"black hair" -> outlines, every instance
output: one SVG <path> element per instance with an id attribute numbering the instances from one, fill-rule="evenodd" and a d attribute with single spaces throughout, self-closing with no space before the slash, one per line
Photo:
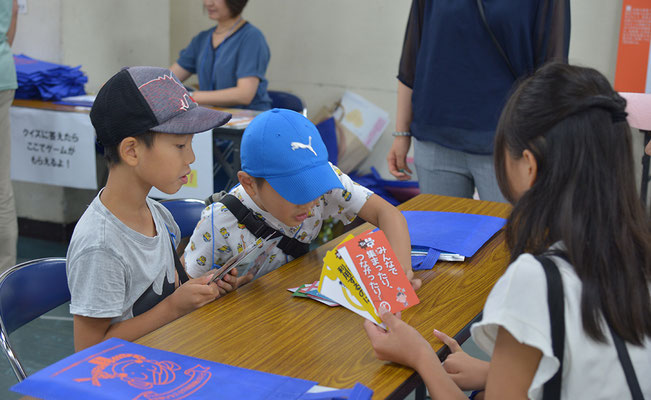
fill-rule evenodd
<path id="1" fill-rule="evenodd" d="M 602 316 L 626 342 L 641 345 L 645 336 L 651 336 L 651 300 L 649 290 L 651 279 L 651 232 L 649 220 L 639 198 L 633 175 L 633 161 L 630 127 L 626 121 L 625 100 L 617 94 L 603 75 L 594 69 L 553 63 L 543 67 L 519 86 L 504 108 L 498 124 L 495 141 L 495 168 L 499 186 L 506 198 L 513 202 L 514 198 L 506 173 L 506 154 L 516 160 L 521 158 L 524 150 L 530 150 L 537 163 L 537 175 L 534 183 L 514 205 L 506 227 L 506 239 L 511 252 L 511 262 L 524 252 L 536 255 L 545 253 L 552 244 L 562 241 L 568 257 L 582 283 L 581 310 L 583 328 L 590 337 L 598 341 L 605 341 Z"/>
<path id="2" fill-rule="evenodd" d="M 226 0 L 226 6 L 227 6 L 232 17 L 233 17 L 237 16 L 241 14 L 248 1 L 249 0 Z"/>
<path id="3" fill-rule="evenodd" d="M 118 148 L 119 147 L 119 143 L 117 144 L 108 146 L 104 146 L 104 158 L 109 168 L 120 163 L 121 161 Z M 155 137 L 158 133 L 150 131 L 140 135 L 133 136 L 135 139 L 143 143 L 147 148 L 151 148 L 153 145 Z"/>

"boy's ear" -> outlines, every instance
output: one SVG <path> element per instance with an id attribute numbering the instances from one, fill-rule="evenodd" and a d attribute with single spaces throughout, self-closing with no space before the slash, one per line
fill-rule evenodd
<path id="1" fill-rule="evenodd" d="M 121 159 L 124 163 L 130 166 L 136 166 L 138 162 L 138 154 L 140 143 L 133 137 L 128 137 L 123 139 L 118 146 L 118 152 Z"/>
<path id="2" fill-rule="evenodd" d="M 256 182 L 254 177 L 243 171 L 238 171 L 237 175 L 240 183 L 248 195 L 252 198 L 256 196 L 257 192 L 257 187 Z"/>

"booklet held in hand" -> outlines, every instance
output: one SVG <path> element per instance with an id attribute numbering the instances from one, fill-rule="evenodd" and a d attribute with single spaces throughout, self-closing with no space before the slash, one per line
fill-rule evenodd
<path id="1" fill-rule="evenodd" d="M 354 312 L 382 326 L 379 311 L 383 308 L 393 313 L 401 311 L 411 306 L 418 304 L 419 300 L 410 282 L 398 261 L 384 233 L 380 229 L 373 232 L 369 231 L 354 237 L 350 235 L 334 249 L 326 254 L 319 284 L 319 292 Z"/>

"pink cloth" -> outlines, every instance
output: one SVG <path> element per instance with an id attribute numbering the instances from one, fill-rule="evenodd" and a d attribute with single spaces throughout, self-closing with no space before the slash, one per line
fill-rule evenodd
<path id="1" fill-rule="evenodd" d="M 626 111 L 628 115 L 627 119 L 630 126 L 638 129 L 651 131 L 651 93 L 638 93 L 622 92 L 618 93 L 627 100 L 627 104 Z"/>

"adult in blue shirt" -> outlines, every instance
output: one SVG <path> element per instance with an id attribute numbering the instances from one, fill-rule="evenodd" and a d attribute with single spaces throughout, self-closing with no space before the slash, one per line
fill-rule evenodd
<path id="1" fill-rule="evenodd" d="M 248 0 L 203 0 L 204 8 L 210 19 L 216 21 L 217 25 L 196 35 L 187 47 L 180 52 L 178 60 L 170 68 L 182 82 L 196 72 L 199 80 L 199 90 L 192 93 L 193 99 L 200 104 L 207 105 L 235 107 L 259 110 L 268 110 L 271 106 L 271 100 L 267 93 L 267 82 L 265 75 L 270 57 L 270 51 L 263 34 L 260 30 L 242 18 L 241 13 Z"/>
<path id="2" fill-rule="evenodd" d="M 530 75 L 547 61 L 553 60 L 567 62 L 569 47 L 570 23 L 569 0 L 481 0 L 488 29 L 482 20 L 479 1 L 473 0 L 413 0 L 405 36 L 398 74 L 398 89 L 395 139 L 387 157 L 390 172 L 399 179 L 408 179 L 411 172 L 406 162 L 406 156 L 414 137 L 414 157 L 421 192 L 460 197 L 472 197 L 476 186 L 480 199 L 494 201 L 504 201 L 497 185 L 493 165 L 493 140 L 499 116 L 516 79 Z M 489 28 L 503 52 L 503 57 L 489 32 Z"/>

